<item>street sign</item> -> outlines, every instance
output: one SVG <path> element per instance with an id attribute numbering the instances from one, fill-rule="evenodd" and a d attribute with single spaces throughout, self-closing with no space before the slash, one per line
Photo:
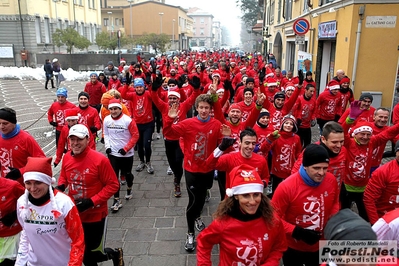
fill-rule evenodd
<path id="1" fill-rule="evenodd" d="M 296 35 L 295 39 L 295 43 L 296 45 L 305 44 L 305 36 L 303 35 Z"/>
<path id="2" fill-rule="evenodd" d="M 299 18 L 295 20 L 293 24 L 293 28 L 294 32 L 298 35 L 304 35 L 309 31 L 310 27 L 309 21 L 303 18 Z"/>

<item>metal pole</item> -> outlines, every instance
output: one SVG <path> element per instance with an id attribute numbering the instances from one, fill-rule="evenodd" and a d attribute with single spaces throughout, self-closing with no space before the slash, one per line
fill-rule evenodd
<path id="1" fill-rule="evenodd" d="M 22 40 L 23 50 L 25 50 L 25 45 L 24 34 L 23 27 L 22 18 L 21 9 L 20 0 L 18 0 L 19 14 L 20 20 L 20 24 L 22 36 Z M 26 67 L 27 65 L 27 60 L 24 60 L 24 63 Z"/>
<path id="2" fill-rule="evenodd" d="M 159 13 L 160 17 L 160 34 L 162 34 L 162 17 L 164 13 L 162 12 Z"/>

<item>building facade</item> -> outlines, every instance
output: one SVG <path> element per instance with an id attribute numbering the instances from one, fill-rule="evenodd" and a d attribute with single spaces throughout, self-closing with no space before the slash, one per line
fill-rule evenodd
<path id="1" fill-rule="evenodd" d="M 216 20 L 214 20 L 213 23 L 213 28 L 212 33 L 214 38 L 213 39 L 213 47 L 217 49 L 219 49 L 222 44 L 222 33 L 221 22 Z"/>
<path id="2" fill-rule="evenodd" d="M 99 2 L 95 0 L 4 0 L 0 2 L 0 34 L 1 44 L 0 65 L 34 66 L 37 64 L 42 64 L 45 62 L 36 62 L 35 54 L 42 53 L 57 52 L 58 48 L 53 45 L 52 36 L 56 29 L 64 29 L 68 27 L 72 27 L 92 42 L 95 42 L 95 36 L 100 31 L 101 17 Z"/>
<path id="3" fill-rule="evenodd" d="M 351 78 L 351 85 L 356 99 L 362 92 L 369 91 L 375 96 L 373 105 L 377 106 L 392 107 L 392 103 L 398 101 L 399 97 L 399 74 L 398 70 L 399 60 L 399 34 L 397 19 L 399 15 L 399 0 L 391 0 L 376 1 L 368 0 L 343 0 L 339 1 L 325 0 L 301 0 L 293 1 L 271 0 L 269 1 L 259 1 L 265 9 L 263 33 L 264 43 L 263 49 L 271 52 L 275 57 L 279 66 L 283 69 L 296 71 L 300 69 L 312 71 L 320 93 L 324 90 L 328 81 L 332 79 L 338 69 L 344 70 L 347 76 Z M 299 18 L 307 21 L 309 30 L 305 34 L 295 34 L 294 25 Z M 306 28 L 306 23 L 304 27 L 295 28 L 300 33 Z"/>
<path id="4" fill-rule="evenodd" d="M 106 3 L 111 3 L 110 0 L 106 2 L 102 0 L 103 7 L 101 11 L 101 15 L 103 23 L 103 30 L 113 33 L 119 30 L 128 36 L 130 36 L 134 39 L 146 34 L 154 33 L 158 34 L 162 33 L 170 36 L 170 50 L 183 50 L 189 48 L 189 40 L 193 35 L 192 31 L 193 21 L 187 14 L 186 10 L 178 6 L 168 5 L 161 2 L 163 1 L 139 1 L 131 4 L 127 1 L 111 1 L 115 4 L 121 2 L 125 6 L 113 6 L 109 5 L 105 6 Z"/>
<path id="5" fill-rule="evenodd" d="M 193 31 L 194 32 L 193 37 L 190 42 L 190 47 L 197 46 L 204 46 L 208 48 L 214 48 L 214 43 L 213 24 L 213 20 L 214 16 L 212 14 L 203 11 L 197 8 L 190 8 L 188 11 L 188 16 L 192 17 L 194 22 Z"/>

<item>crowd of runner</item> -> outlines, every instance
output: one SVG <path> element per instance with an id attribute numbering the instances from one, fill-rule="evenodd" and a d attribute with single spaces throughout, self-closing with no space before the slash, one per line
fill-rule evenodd
<path id="1" fill-rule="evenodd" d="M 122 248 L 103 248 L 108 211 L 107 200 L 113 197 L 112 212 L 118 212 L 123 205 L 119 187 L 127 185 L 125 200 L 132 200 L 134 177 L 132 170 L 153 174 L 151 141 L 163 137 L 169 167 L 163 171 L 173 179 L 173 194 L 178 198 L 187 193 L 189 199 L 186 211 L 187 231 L 184 249 L 190 253 L 197 248 L 197 265 L 211 265 L 212 245 L 220 244 L 220 265 L 278 265 L 281 258 L 285 265 L 319 265 L 319 240 L 336 238 L 336 226 L 344 227 L 354 240 L 395 239 L 399 238 L 392 228 L 399 226 L 397 207 L 399 203 L 399 110 L 393 109 L 393 126 L 388 126 L 390 109 L 372 107 L 373 95 L 363 92 L 356 101 L 350 86 L 350 78 L 340 69 L 324 88 L 317 88 L 312 72 L 294 74 L 292 70 L 283 70 L 257 53 L 241 56 L 224 50 L 215 52 L 187 53 L 172 57 L 160 56 L 146 60 L 139 57 L 129 65 L 123 58 L 117 67 L 111 60 L 102 73 L 90 73 L 90 80 L 78 95 L 78 107 L 68 101 L 68 90 L 62 86 L 56 90 L 57 101 L 48 108 L 48 121 L 56 130 L 56 155 L 54 161 L 46 157 L 34 138 L 20 128 L 15 111 L 9 108 L 0 108 L 0 156 L 1 160 L 0 205 L 0 265 L 96 265 L 100 261 L 112 260 L 115 265 L 124 265 Z M 221 202 L 211 224 L 207 226 L 200 218 L 204 203 L 209 200 L 214 178 L 218 181 Z M 392 141 L 394 160 L 380 167 L 387 141 Z M 351 217 L 364 229 L 362 234 L 351 233 L 353 225 L 333 216 Z M 312 128 L 319 126 L 320 140 L 312 145 Z M 57 185 L 52 178 L 51 165 L 61 169 Z M 95 150 L 99 141 L 104 145 L 106 155 Z M 358 215 L 347 212 L 355 202 Z M 184 174 L 186 190 L 182 191 L 181 182 Z M 140 158 L 136 164 L 133 160 L 135 150 Z M 196 231 L 200 232 L 196 242 Z"/>

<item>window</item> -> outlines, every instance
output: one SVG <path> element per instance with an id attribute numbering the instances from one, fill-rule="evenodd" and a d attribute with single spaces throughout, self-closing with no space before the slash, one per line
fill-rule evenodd
<path id="1" fill-rule="evenodd" d="M 303 13 L 305 13 L 309 12 L 309 8 L 307 4 L 307 1 L 305 0 L 304 2 Z"/>
<path id="2" fill-rule="evenodd" d="M 204 28 L 200 28 L 200 35 L 204 35 Z"/>
<path id="3" fill-rule="evenodd" d="M 119 26 L 119 20 L 120 22 L 119 18 L 115 18 L 115 26 Z"/>
<path id="4" fill-rule="evenodd" d="M 277 21 L 278 25 L 280 23 L 281 13 L 281 4 L 282 0 L 278 0 L 278 8 Z"/>
<path id="5" fill-rule="evenodd" d="M 79 32 L 81 36 L 84 36 L 85 32 L 84 33 L 85 26 L 84 28 L 84 24 L 83 21 L 80 25 L 80 31 Z"/>
<path id="6" fill-rule="evenodd" d="M 92 33 L 91 29 L 92 25 L 91 24 L 85 27 L 85 32 L 86 32 L 88 36 L 87 37 L 90 42 L 93 42 Z"/>
<path id="7" fill-rule="evenodd" d="M 203 24 L 204 24 L 204 18 L 200 18 L 200 23 Z"/>
<path id="8" fill-rule="evenodd" d="M 269 26 L 270 25 L 274 24 L 274 16 L 275 6 L 275 2 L 274 0 L 271 2 L 270 11 L 270 22 Z"/>
<path id="9" fill-rule="evenodd" d="M 108 18 L 104 18 L 103 21 L 103 25 L 105 26 L 109 26 L 109 19 Z"/>
<path id="10" fill-rule="evenodd" d="M 205 46 L 205 41 L 204 40 L 200 40 L 199 42 L 199 46 Z"/>
<path id="11" fill-rule="evenodd" d="M 57 23 L 57 28 L 61 29 L 62 30 L 63 29 L 63 25 L 62 20 L 58 20 Z"/>
<path id="12" fill-rule="evenodd" d="M 93 35 L 93 42 L 95 42 L 97 33 L 97 26 L 98 25 L 94 24 L 92 29 Z"/>
<path id="13" fill-rule="evenodd" d="M 45 39 L 45 43 L 50 43 L 50 25 L 49 18 L 44 18 L 44 27 Z"/>
<path id="14" fill-rule="evenodd" d="M 35 21 L 35 25 L 36 39 L 37 43 L 42 43 L 41 30 L 41 26 L 40 17 L 36 17 Z"/>
<path id="15" fill-rule="evenodd" d="M 292 0 L 286 0 L 285 13 L 285 21 L 291 20 L 292 18 Z"/>

